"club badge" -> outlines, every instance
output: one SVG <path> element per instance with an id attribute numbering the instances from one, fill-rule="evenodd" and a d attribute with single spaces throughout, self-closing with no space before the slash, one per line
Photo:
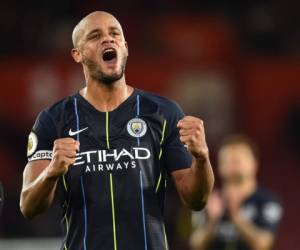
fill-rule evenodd
<path id="1" fill-rule="evenodd" d="M 139 118 L 132 118 L 127 124 L 127 130 L 130 135 L 137 138 L 143 137 L 146 134 L 147 130 L 147 125 L 145 121 Z"/>

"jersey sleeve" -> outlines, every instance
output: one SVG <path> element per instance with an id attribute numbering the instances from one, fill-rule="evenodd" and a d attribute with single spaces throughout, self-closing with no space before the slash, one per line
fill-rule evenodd
<path id="1" fill-rule="evenodd" d="M 263 203 L 261 209 L 261 219 L 259 225 L 262 229 L 273 232 L 276 232 L 282 217 L 283 211 L 282 207 L 280 203 L 274 200 L 268 200 Z"/>
<path id="2" fill-rule="evenodd" d="M 52 160 L 52 153 L 53 143 L 56 138 L 56 128 L 52 119 L 46 111 L 42 111 L 38 116 L 32 129 L 28 137 L 27 154 L 28 162 L 36 160 Z"/>
<path id="3" fill-rule="evenodd" d="M 171 116 L 169 120 L 167 126 L 167 133 L 166 140 L 164 148 L 164 164 L 168 173 L 170 173 L 176 170 L 184 169 L 190 167 L 192 163 L 192 156 L 191 154 L 180 140 L 179 135 L 179 130 L 177 126 L 178 121 L 184 117 L 184 114 L 180 107 L 176 104 L 172 104 L 171 110 L 168 111 Z"/>

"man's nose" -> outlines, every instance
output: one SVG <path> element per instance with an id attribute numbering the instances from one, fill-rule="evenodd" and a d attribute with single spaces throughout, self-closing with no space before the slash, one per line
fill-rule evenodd
<path id="1" fill-rule="evenodd" d="M 110 43 L 114 43 L 114 41 L 113 36 L 112 38 L 109 34 L 105 34 L 103 37 L 102 42 L 100 43 L 105 44 Z"/>

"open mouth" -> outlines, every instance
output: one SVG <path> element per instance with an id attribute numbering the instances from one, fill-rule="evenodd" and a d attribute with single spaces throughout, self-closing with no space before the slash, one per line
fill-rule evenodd
<path id="1" fill-rule="evenodd" d="M 117 58 L 117 53 L 115 49 L 113 48 L 107 48 L 109 49 L 105 49 L 102 55 L 102 57 L 105 62 L 112 61 L 112 60 Z"/>

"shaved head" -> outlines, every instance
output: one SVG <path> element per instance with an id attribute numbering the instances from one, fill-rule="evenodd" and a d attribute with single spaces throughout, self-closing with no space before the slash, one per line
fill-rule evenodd
<path id="1" fill-rule="evenodd" d="M 82 64 L 85 76 L 87 80 L 92 79 L 102 84 L 113 84 L 123 78 L 128 55 L 128 49 L 121 25 L 117 19 L 112 14 L 102 11 L 95 11 L 84 17 L 75 27 L 72 34 L 73 49 L 70 51 L 75 61 Z"/>
<path id="2" fill-rule="evenodd" d="M 89 23 L 93 21 L 96 18 L 107 18 L 114 19 L 115 23 L 119 26 L 119 28 L 123 33 L 121 25 L 117 19 L 111 14 L 107 12 L 103 11 L 96 11 L 89 14 L 82 19 L 81 20 L 74 28 L 72 34 L 72 39 L 73 47 L 75 48 L 79 46 L 79 43 L 84 34 L 84 32 Z"/>

